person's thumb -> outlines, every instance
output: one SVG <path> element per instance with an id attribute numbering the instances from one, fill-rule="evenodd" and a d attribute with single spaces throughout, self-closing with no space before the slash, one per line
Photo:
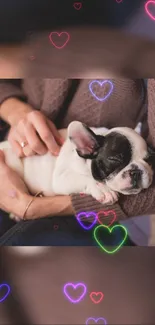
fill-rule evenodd
<path id="1" fill-rule="evenodd" d="M 5 156 L 3 151 L 1 149 L 0 152 L 0 164 L 4 164 L 5 162 Z"/>

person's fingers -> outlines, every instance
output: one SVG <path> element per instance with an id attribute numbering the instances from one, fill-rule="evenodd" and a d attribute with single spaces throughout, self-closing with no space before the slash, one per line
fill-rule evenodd
<path id="1" fill-rule="evenodd" d="M 21 146 L 19 142 L 18 142 L 13 138 L 11 137 L 8 139 L 11 145 L 11 146 L 16 154 L 17 154 L 17 156 L 22 158 L 23 156 L 24 158 L 24 154 Z"/>
<path id="2" fill-rule="evenodd" d="M 42 119 L 42 116 L 37 116 L 39 117 L 35 120 L 34 121 L 34 126 L 36 129 L 41 139 L 46 145 L 48 149 L 52 154 L 57 155 L 58 155 L 60 150 L 60 146 L 57 143 L 51 131 L 51 130 L 48 125 L 46 120 Z"/>
<path id="3" fill-rule="evenodd" d="M 36 132 L 32 124 L 31 123 L 27 123 L 24 130 L 26 139 L 29 146 L 32 151 L 40 155 L 46 154 L 47 150 L 44 144 L 39 137 Z M 27 150 L 25 146 L 24 151 L 26 154 L 26 149 L 28 154 L 28 149 L 30 153 L 30 150 L 27 147 Z"/>
<path id="4" fill-rule="evenodd" d="M 46 121 L 49 127 L 53 134 L 55 139 L 60 146 L 63 145 L 64 141 L 65 141 L 61 135 L 60 134 L 53 122 L 48 119 L 46 120 L 48 121 Z"/>
<path id="5" fill-rule="evenodd" d="M 1 165 L 3 163 L 5 163 L 5 156 L 3 150 L 0 150 L 0 161 Z"/>
<path id="6" fill-rule="evenodd" d="M 35 152 L 31 149 L 29 145 L 26 145 L 23 149 L 24 156 L 29 157 L 27 156 L 32 156 L 36 154 L 36 152 Z"/>
<path id="7" fill-rule="evenodd" d="M 20 157 L 24 157 L 24 155 L 21 144 L 22 144 L 22 142 L 28 143 L 27 142 L 27 141 L 24 135 L 18 132 L 16 128 L 12 128 L 14 129 L 11 129 L 8 136 L 8 140 L 11 145 L 12 148 L 19 158 Z"/>

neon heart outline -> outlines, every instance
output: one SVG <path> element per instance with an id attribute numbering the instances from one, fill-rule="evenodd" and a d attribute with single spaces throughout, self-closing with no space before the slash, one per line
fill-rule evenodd
<path id="1" fill-rule="evenodd" d="M 107 325 L 107 322 L 105 318 L 101 317 L 97 318 L 89 317 L 86 321 L 86 325 L 88 325 L 88 323 L 91 319 L 92 320 L 97 324 L 99 320 L 103 320 L 104 321 L 104 325 Z"/>
<path id="2" fill-rule="evenodd" d="M 103 292 L 91 292 L 89 296 L 90 296 L 90 300 L 91 299 L 93 303 L 97 304 L 101 302 L 104 297 L 104 296 Z M 99 300 L 100 301 L 95 301 L 93 297 L 92 296 L 92 295 L 96 295 L 96 296 L 100 294 L 101 296 Z"/>
<path id="3" fill-rule="evenodd" d="M 103 249 L 106 253 L 111 254 L 112 254 L 118 251 L 121 246 L 122 248 L 122 246 L 124 243 L 126 239 L 128 234 L 127 230 L 124 226 L 120 225 L 116 225 L 111 228 L 111 230 L 108 226 L 102 225 L 97 226 L 94 230 L 94 238 L 102 250 Z M 97 238 L 96 236 L 98 235 L 96 234 L 99 229 L 101 229 L 102 228 L 106 228 L 111 234 L 114 228 L 121 228 L 123 229 L 125 233 L 125 237 L 124 238 L 119 245 L 119 246 L 114 249 L 115 250 L 110 251 L 103 246 Z"/>
<path id="4" fill-rule="evenodd" d="M 11 290 L 9 285 L 4 283 L 5 284 L 1 284 L 0 286 L 0 290 L 2 286 L 6 286 L 8 290 L 7 292 L 1 300 L 0 298 L 0 303 L 4 301 L 10 293 Z"/>
<path id="5" fill-rule="evenodd" d="M 77 303 L 80 302 L 85 295 L 87 291 L 86 285 L 83 283 L 79 283 L 75 284 L 71 283 L 66 283 L 68 284 L 65 284 L 64 288 L 64 292 L 65 296 L 69 299 L 69 301 L 73 303 Z M 67 292 L 66 289 L 67 291 L 67 287 L 68 287 L 70 286 L 74 289 L 75 289 L 80 286 L 82 286 L 84 289 L 84 291 L 81 296 L 77 299 L 76 300 L 71 298 Z"/>
<path id="6" fill-rule="evenodd" d="M 99 101 L 104 101 L 110 96 L 112 92 L 114 87 L 113 83 L 109 80 L 107 80 L 101 81 L 103 82 L 96 80 L 94 80 L 90 82 L 89 85 L 89 89 L 92 95 Z M 109 92 L 106 96 L 103 97 L 105 98 L 100 98 L 93 92 L 92 88 L 91 88 L 94 83 L 98 83 L 102 88 L 103 84 L 108 83 L 110 84 L 111 88 Z"/>
<path id="7" fill-rule="evenodd" d="M 59 225 L 54 225 L 53 228 L 55 230 L 59 229 Z"/>
<path id="8" fill-rule="evenodd" d="M 86 194 L 81 192 L 80 195 L 82 197 L 86 196 Z"/>
<path id="9" fill-rule="evenodd" d="M 151 14 L 151 12 L 150 12 L 148 7 L 150 3 L 151 4 L 155 5 L 155 1 L 151 0 L 150 0 L 146 2 L 145 5 L 145 10 L 147 14 L 151 19 L 155 21 L 155 15 Z"/>
<path id="10" fill-rule="evenodd" d="M 78 222 L 81 226 L 83 229 L 88 230 L 92 229 L 93 227 L 96 223 L 98 219 L 97 214 L 94 212 L 81 212 L 77 214 L 76 217 L 76 218 Z M 82 224 L 80 217 L 82 216 L 80 215 L 85 215 L 87 219 L 88 217 L 89 219 L 89 216 L 93 215 L 94 217 L 94 221 L 88 226 L 83 225 L 83 222 Z"/>
<path id="11" fill-rule="evenodd" d="M 70 34 L 67 32 L 59 32 L 61 33 L 57 32 L 51 32 L 49 35 L 49 39 L 52 44 L 55 48 L 60 49 L 64 48 L 69 41 L 70 39 Z M 52 39 L 52 35 L 54 34 L 58 34 L 56 35 L 61 36 L 63 34 L 67 35 L 67 39 L 65 43 L 61 46 L 57 46 Z"/>
<path id="12" fill-rule="evenodd" d="M 74 9 L 79 10 L 82 8 L 82 3 L 80 2 L 75 2 L 73 5 Z M 80 5 L 80 8 L 76 8 L 77 3 L 78 4 Z"/>
<path id="13" fill-rule="evenodd" d="M 117 218 L 116 212 L 113 210 L 104 211 L 106 210 L 101 210 L 97 213 L 98 221 L 100 224 L 101 225 L 103 225 L 103 223 L 101 223 L 99 215 L 100 213 L 106 215 L 104 216 L 108 216 L 108 214 L 111 214 L 109 213 L 114 214 L 114 216 L 111 222 L 108 226 L 108 227 L 112 227 L 111 226 L 115 221 Z"/>

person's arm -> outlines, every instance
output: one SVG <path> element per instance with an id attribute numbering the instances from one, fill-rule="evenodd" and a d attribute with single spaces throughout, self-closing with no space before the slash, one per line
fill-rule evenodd
<path id="1" fill-rule="evenodd" d="M 25 116 L 28 112 L 32 111 L 32 107 L 26 103 L 27 99 L 26 95 L 24 93 L 21 88 L 21 85 L 22 81 L 18 79 L 19 80 L 13 79 L 9 80 L 5 80 L 1 79 L 0 82 L 0 118 L 6 122 L 11 126 L 17 124 L 20 119 L 25 117 Z"/>
<path id="2" fill-rule="evenodd" d="M 28 209 L 26 213 L 26 218 L 27 220 L 32 219 L 37 219 L 42 217 L 51 216 L 73 216 L 75 213 L 74 209 L 71 203 L 71 197 L 69 196 L 56 196 L 52 197 L 36 197 Z"/>

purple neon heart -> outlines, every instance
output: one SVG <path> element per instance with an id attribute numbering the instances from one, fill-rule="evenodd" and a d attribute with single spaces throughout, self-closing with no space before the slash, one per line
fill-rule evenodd
<path id="1" fill-rule="evenodd" d="M 2 287 L 6 287 L 7 289 L 7 291 L 5 295 L 0 299 L 0 304 L 2 302 L 6 299 L 10 292 L 10 286 L 7 284 L 1 284 L 0 286 L 0 290 Z"/>
<path id="2" fill-rule="evenodd" d="M 97 325 L 98 321 L 102 320 L 103 321 L 103 325 L 107 325 L 107 323 L 106 319 L 102 317 L 97 318 L 93 318 L 91 317 L 87 319 L 86 324 L 86 325 L 90 325 L 88 324 L 90 320 L 93 320 Z"/>
<path id="3" fill-rule="evenodd" d="M 103 82 L 96 80 L 92 80 L 94 81 L 90 82 L 89 87 L 89 89 L 92 94 L 97 100 L 101 101 L 105 101 L 111 94 L 113 90 L 113 86 L 114 87 L 112 82 L 110 80 L 106 80 L 102 81 Z M 94 84 L 96 83 L 98 84 L 102 87 L 105 83 L 109 83 L 110 85 L 110 89 L 107 95 L 102 98 L 98 97 L 94 92 L 92 88 L 93 84 Z"/>
<path id="4" fill-rule="evenodd" d="M 73 303 L 77 303 L 80 302 L 85 295 L 87 290 L 85 284 L 83 283 L 79 283 L 75 284 L 71 283 L 67 283 L 64 287 L 64 293 L 67 298 Z M 81 287 L 83 290 L 82 294 L 76 299 L 72 298 L 67 291 L 68 289 L 68 287 L 72 287 L 75 291 L 78 287 Z"/>
<path id="5" fill-rule="evenodd" d="M 87 212 L 89 213 L 84 212 L 80 212 L 80 213 L 76 215 L 77 220 L 82 227 L 86 230 L 90 230 L 92 227 L 93 229 L 93 227 L 97 221 L 98 218 L 96 213 L 94 212 Z M 86 226 L 83 224 L 82 220 L 80 220 L 80 219 L 82 215 L 85 215 L 86 218 L 89 218 L 90 216 L 94 216 L 94 220 L 93 221 L 90 225 Z"/>

